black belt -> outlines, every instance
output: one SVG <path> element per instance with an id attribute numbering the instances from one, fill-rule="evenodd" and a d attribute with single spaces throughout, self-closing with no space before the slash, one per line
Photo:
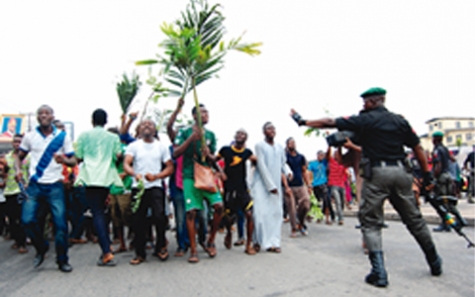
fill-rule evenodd
<path id="1" fill-rule="evenodd" d="M 394 166 L 403 167 L 403 165 L 404 165 L 402 160 L 380 160 L 378 161 L 371 161 L 371 167 L 381 167 Z"/>

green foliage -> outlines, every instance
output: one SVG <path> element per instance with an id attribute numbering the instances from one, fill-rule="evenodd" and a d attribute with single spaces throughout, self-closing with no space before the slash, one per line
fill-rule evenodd
<path id="1" fill-rule="evenodd" d="M 317 137 L 321 135 L 321 133 L 320 129 L 316 128 L 312 128 L 310 127 L 309 129 L 308 127 L 304 133 L 304 136 L 308 136 L 309 137 L 313 135 L 317 136 Z"/>
<path id="2" fill-rule="evenodd" d="M 123 74 L 123 80 L 116 85 L 116 89 L 118 94 L 121 107 L 124 114 L 127 113 L 127 110 L 137 93 L 141 85 L 139 78 L 139 76 L 133 73 L 130 79 L 126 74 Z"/>
<path id="3" fill-rule="evenodd" d="M 141 178 L 143 179 L 139 179 L 137 185 L 137 187 L 138 191 L 134 197 L 132 197 L 131 205 L 131 209 L 132 213 L 136 213 L 140 205 L 141 201 L 141 199 L 145 191 L 145 189 L 143 177 Z"/>
<path id="4" fill-rule="evenodd" d="M 183 97 L 195 87 L 217 75 L 224 65 L 224 57 L 229 50 L 236 50 L 254 56 L 260 54 L 260 49 L 261 43 L 241 43 L 242 36 L 232 40 L 227 44 L 222 40 L 225 32 L 224 22 L 225 18 L 220 10 L 220 3 L 210 6 L 206 0 L 191 0 L 185 11 L 181 11 L 181 17 L 173 23 L 162 23 L 161 30 L 167 38 L 159 44 L 164 54 L 157 54 L 158 59 L 151 59 L 136 62 L 136 65 L 152 65 L 158 63 L 164 65 L 164 80 L 171 85 L 167 94 Z"/>
<path id="5" fill-rule="evenodd" d="M 163 51 L 163 55 L 157 54 L 158 59 L 153 59 L 136 62 L 136 65 L 152 65 L 158 63 L 164 66 L 163 72 L 164 80 L 171 86 L 167 90 L 168 95 L 177 95 L 184 98 L 188 92 L 193 91 L 196 108 L 199 104 L 195 87 L 217 75 L 224 65 L 224 57 L 229 50 L 236 50 L 254 56 L 260 54 L 258 48 L 263 44 L 259 43 L 241 44 L 242 35 L 238 39 L 233 39 L 227 44 L 222 40 L 225 32 L 224 22 L 225 18 L 221 12 L 219 4 L 211 6 L 204 0 L 191 0 L 185 11 L 181 12 L 181 17 L 173 23 L 162 23 L 161 30 L 166 37 L 164 41 L 160 43 L 160 47 Z M 198 126 L 202 127 L 200 113 L 197 113 Z M 201 143 L 204 143 L 204 135 Z"/>
<path id="6" fill-rule="evenodd" d="M 311 207 L 310 208 L 308 215 L 314 219 L 318 220 L 322 220 L 324 217 L 320 204 L 313 193 L 310 196 Z"/>

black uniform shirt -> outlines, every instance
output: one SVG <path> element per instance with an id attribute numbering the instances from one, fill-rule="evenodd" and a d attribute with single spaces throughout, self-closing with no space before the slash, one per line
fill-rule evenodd
<path id="1" fill-rule="evenodd" d="M 434 147 L 434 149 L 432 153 L 432 163 L 435 164 L 440 162 L 441 164 L 441 173 L 443 173 L 448 172 L 449 164 L 449 153 L 446 147 L 441 144 L 439 144 Z M 432 167 L 435 168 L 435 166 Z"/>
<path id="2" fill-rule="evenodd" d="M 470 152 L 467 156 L 467 157 L 464 162 L 464 166 L 467 166 L 470 162 L 470 168 L 473 169 L 475 168 L 475 156 L 474 152 Z"/>
<path id="3" fill-rule="evenodd" d="M 419 139 L 407 121 L 401 116 L 388 111 L 384 106 L 380 106 L 373 109 L 361 111 L 359 115 L 346 118 L 336 118 L 336 125 L 339 130 L 346 130 L 355 132 L 359 138 L 359 142 L 362 147 L 363 153 L 366 157 L 373 161 L 378 161 L 382 160 L 389 161 L 403 160 L 405 156 L 403 145 L 413 148 L 420 143 Z"/>

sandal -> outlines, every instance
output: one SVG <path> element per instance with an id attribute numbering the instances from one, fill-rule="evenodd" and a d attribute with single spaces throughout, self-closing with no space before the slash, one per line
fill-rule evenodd
<path id="1" fill-rule="evenodd" d="M 257 253 L 255 249 L 251 246 L 249 246 L 245 249 L 245 253 L 249 255 L 255 255 Z"/>
<path id="2" fill-rule="evenodd" d="M 260 250 L 260 245 L 258 243 L 254 243 L 253 247 L 256 252 L 259 252 Z"/>
<path id="3" fill-rule="evenodd" d="M 232 232 L 231 234 L 230 232 L 226 234 L 224 241 L 224 245 L 227 249 L 231 249 L 232 245 Z"/>
<path id="4" fill-rule="evenodd" d="M 208 243 L 206 249 L 207 254 L 208 252 L 209 257 L 213 258 L 215 257 L 217 253 L 216 248 L 214 243 Z"/>
<path id="5" fill-rule="evenodd" d="M 240 246 L 245 244 L 245 243 L 244 239 L 240 239 L 234 243 L 234 246 Z"/>
<path id="6" fill-rule="evenodd" d="M 277 247 L 272 247 L 267 249 L 268 252 L 277 253 L 281 253 L 281 249 Z"/>
<path id="7" fill-rule="evenodd" d="M 174 255 L 174 257 L 183 257 L 185 255 L 185 251 L 182 249 L 178 248 Z"/>
<path id="8" fill-rule="evenodd" d="M 135 257 L 137 258 L 132 259 L 129 263 L 132 265 L 138 265 L 144 262 L 145 260 L 145 259 L 139 256 Z"/>
<path id="9" fill-rule="evenodd" d="M 189 256 L 188 262 L 194 264 L 199 262 L 198 254 L 196 253 L 190 253 L 190 258 Z"/>
<path id="10" fill-rule="evenodd" d="M 18 253 L 23 254 L 27 253 L 28 251 L 28 249 L 26 247 L 22 246 L 21 245 L 18 249 Z"/>
<path id="11" fill-rule="evenodd" d="M 116 266 L 116 263 L 114 259 L 114 257 L 111 253 L 100 257 L 97 262 L 98 267 L 99 266 L 106 267 L 111 267 Z"/>
<path id="12" fill-rule="evenodd" d="M 163 261 L 167 260 L 169 256 L 168 252 L 166 248 L 162 248 L 162 250 L 161 251 L 157 253 L 157 257 L 162 261 Z"/>

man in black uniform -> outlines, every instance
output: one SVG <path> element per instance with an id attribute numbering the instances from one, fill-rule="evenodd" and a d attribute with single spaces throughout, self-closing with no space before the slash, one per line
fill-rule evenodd
<path id="1" fill-rule="evenodd" d="M 428 168 L 426 157 L 417 136 L 404 118 L 388 111 L 384 106 L 386 90 L 379 88 L 372 88 L 360 95 L 364 102 L 364 109 L 359 115 L 350 117 L 333 119 L 327 118 L 316 120 L 303 120 L 299 114 L 291 110 L 292 117 L 298 124 L 316 128 L 335 128 L 356 132 L 362 149 L 363 157 L 360 166 L 363 171 L 362 203 L 360 207 L 359 218 L 364 239 L 369 251 L 369 257 L 372 267 L 371 272 L 366 277 L 366 282 L 374 286 L 385 287 L 389 284 L 384 264 L 382 247 L 381 228 L 383 224 L 383 202 L 387 197 L 399 214 L 403 222 L 419 244 L 425 255 L 433 276 L 439 276 L 442 272 L 442 260 L 438 255 L 425 221 L 416 205 L 415 197 L 412 191 L 412 177 L 404 167 L 403 160 L 405 156 L 403 146 L 408 146 L 412 149 L 422 168 L 424 177 L 424 187 L 431 183 L 432 175 Z"/>
<path id="2" fill-rule="evenodd" d="M 454 194 L 453 180 L 449 172 L 449 165 L 450 155 L 448 149 L 442 144 L 444 135 L 443 132 L 437 131 L 432 134 L 432 140 L 434 147 L 432 154 L 433 172 L 434 177 L 436 182 L 435 192 L 436 196 L 450 195 Z M 439 213 L 442 219 L 441 223 L 438 227 L 433 229 L 434 232 L 450 232 L 450 227 L 445 222 L 445 217 Z"/>
<path id="3" fill-rule="evenodd" d="M 241 129 L 236 132 L 234 145 L 228 146 L 221 147 L 216 160 L 223 158 L 225 166 L 224 171 L 226 176 L 224 180 L 224 188 L 225 192 L 224 196 L 225 212 L 223 219 L 227 232 L 224 243 L 227 249 L 231 249 L 232 238 L 231 227 L 234 222 L 237 212 L 242 211 L 245 215 L 247 223 L 247 242 L 245 252 L 250 255 L 256 254 L 255 250 L 252 246 L 252 236 L 254 227 L 252 213 L 252 207 L 253 203 L 250 196 L 246 181 L 246 161 L 250 160 L 255 163 L 256 159 L 251 150 L 245 147 L 245 143 L 247 139 L 247 132 Z"/>
<path id="4" fill-rule="evenodd" d="M 469 170 L 468 181 L 468 190 L 467 188 L 468 196 L 468 203 L 475 203 L 474 199 L 475 195 L 475 186 L 474 182 L 475 172 L 475 157 L 474 150 L 467 155 L 467 156 L 464 162 L 464 166 L 462 167 L 466 170 Z M 468 164 L 470 164 L 470 168 L 469 169 Z"/>

